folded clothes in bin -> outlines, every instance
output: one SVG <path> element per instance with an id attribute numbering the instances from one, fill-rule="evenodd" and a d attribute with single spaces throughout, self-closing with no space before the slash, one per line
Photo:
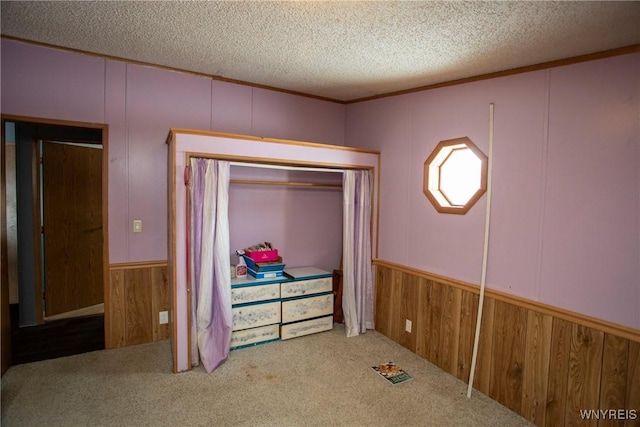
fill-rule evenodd
<path id="1" fill-rule="evenodd" d="M 274 248 L 270 242 L 262 242 L 244 249 L 243 252 L 246 256 L 250 258 L 255 262 L 269 262 L 278 260 L 278 251 Z"/>

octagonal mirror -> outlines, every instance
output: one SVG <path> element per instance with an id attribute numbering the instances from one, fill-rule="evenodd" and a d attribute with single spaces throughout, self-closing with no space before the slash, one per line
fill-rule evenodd
<path id="1" fill-rule="evenodd" d="M 423 191 L 438 212 L 445 213 L 465 214 L 479 199 L 486 191 L 488 158 L 469 138 L 464 137 L 444 141 L 440 141 L 424 163 Z"/>

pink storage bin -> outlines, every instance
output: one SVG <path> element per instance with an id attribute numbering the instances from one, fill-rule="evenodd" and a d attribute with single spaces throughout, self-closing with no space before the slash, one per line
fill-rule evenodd
<path id="1" fill-rule="evenodd" d="M 245 251 L 245 255 L 249 257 L 257 263 L 260 262 L 265 262 L 278 261 L 278 252 L 277 248 L 272 250 L 258 251 Z"/>

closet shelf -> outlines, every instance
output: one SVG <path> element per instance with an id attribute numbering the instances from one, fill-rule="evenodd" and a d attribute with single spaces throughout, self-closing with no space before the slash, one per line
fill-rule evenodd
<path id="1" fill-rule="evenodd" d="M 264 185 L 291 186 L 300 187 L 319 187 L 338 188 L 342 188 L 342 183 L 331 184 L 333 183 L 306 182 L 293 182 L 285 181 L 263 180 L 253 180 L 231 179 L 230 182 L 232 184 L 241 184 Z"/>

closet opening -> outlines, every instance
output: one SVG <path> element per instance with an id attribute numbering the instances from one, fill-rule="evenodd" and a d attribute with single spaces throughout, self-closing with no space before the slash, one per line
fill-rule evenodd
<path id="1" fill-rule="evenodd" d="M 330 274 L 343 263 L 345 289 L 355 283 L 366 283 L 369 289 L 350 292 L 368 299 L 372 304 L 352 304 L 349 317 L 345 309 L 345 327 L 348 319 L 358 319 L 351 328 L 344 328 L 349 337 L 373 328 L 373 268 L 371 260 L 377 251 L 377 209 L 379 152 L 339 146 L 192 130 L 176 129 L 169 134 L 169 225 L 169 273 L 172 291 L 173 308 L 172 342 L 175 373 L 189 370 L 197 361 L 198 354 L 209 373 L 227 359 L 222 352 L 231 347 L 221 341 L 217 343 L 213 363 L 206 363 L 202 357 L 208 346 L 200 347 L 201 331 L 201 319 L 193 316 L 203 311 L 191 304 L 200 305 L 201 284 L 212 284 L 218 302 L 227 300 L 218 294 L 232 289 L 225 274 L 236 261 L 236 251 L 266 241 L 279 251 L 286 269 L 317 267 Z M 210 313 L 223 313 L 224 328 L 237 325 L 228 323 L 232 316 L 225 305 L 211 308 Z M 214 258 L 216 273 L 210 274 L 211 265 L 191 264 L 186 259 L 197 260 Z M 210 245 L 206 252 L 198 252 L 193 242 L 201 238 Z M 192 206 L 204 205 L 204 200 L 209 200 L 207 209 L 191 210 Z M 346 244 L 357 236 L 367 241 Z M 348 268 L 344 253 L 349 255 L 352 268 Z M 210 337 L 215 340 L 226 332 L 217 332 Z M 209 191 L 215 200 L 201 197 Z M 202 281 L 202 271 L 207 271 L 206 280 Z M 355 258 L 359 264 L 356 269 L 353 264 Z M 199 233 L 200 226 L 208 232 Z M 360 307 L 371 306 L 366 312 Z M 352 210 L 348 217 L 346 206 Z M 227 236 L 217 234 L 219 230 Z"/>
<path id="2" fill-rule="evenodd" d="M 260 242 L 270 242 L 277 249 L 287 267 L 313 266 L 332 273 L 341 270 L 343 235 L 343 169 L 335 169 L 258 164 L 231 162 L 229 194 L 229 217 L 231 260 L 234 265 L 238 262 L 235 250 L 246 248 Z"/>

